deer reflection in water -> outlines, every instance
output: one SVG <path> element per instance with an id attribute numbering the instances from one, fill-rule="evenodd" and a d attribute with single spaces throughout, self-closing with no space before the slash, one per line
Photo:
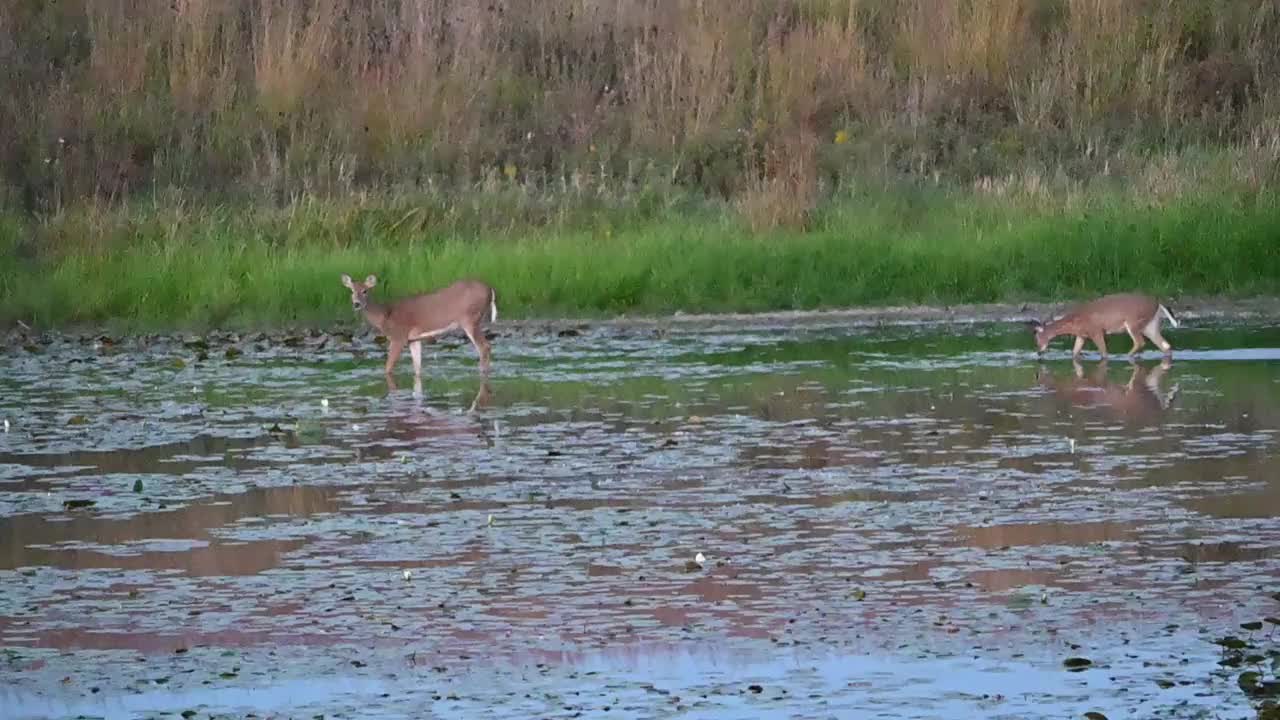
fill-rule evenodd
<path id="1" fill-rule="evenodd" d="M 1073 372 L 1070 376 L 1056 376 L 1041 364 L 1037 378 L 1038 384 L 1051 391 L 1055 397 L 1075 407 L 1102 409 L 1118 419 L 1134 422 L 1148 422 L 1157 420 L 1169 407 L 1180 391 L 1176 382 L 1168 392 L 1161 389 L 1162 380 L 1173 364 L 1166 356 L 1159 364 L 1145 367 L 1134 361 L 1132 371 L 1127 382 L 1115 382 L 1108 377 L 1108 363 L 1103 359 L 1087 376 L 1079 361 L 1072 360 Z"/>
<path id="2" fill-rule="evenodd" d="M 387 423 L 384 438 L 411 445 L 449 438 L 477 437 L 486 445 L 492 447 L 494 443 L 493 436 L 497 434 L 497 420 L 492 421 L 492 429 L 477 415 L 478 411 L 489 406 L 492 395 L 488 377 L 482 378 L 476 394 L 464 413 L 435 409 L 425 402 L 421 377 L 415 377 L 411 399 L 396 395 L 397 386 L 392 378 L 388 377 L 388 397 L 391 401 L 392 416 Z"/>

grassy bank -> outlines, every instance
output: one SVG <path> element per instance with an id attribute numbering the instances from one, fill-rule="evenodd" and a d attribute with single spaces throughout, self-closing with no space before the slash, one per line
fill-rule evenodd
<path id="1" fill-rule="evenodd" d="M 431 222 L 433 203 L 398 200 L 300 204 L 287 209 L 135 207 L 65 214 L 36 228 L 12 216 L 0 228 L 0 322 L 23 321 L 36 326 L 107 322 L 142 328 L 324 324 L 353 318 L 338 274 L 379 274 L 382 298 L 441 285 L 461 276 L 479 276 L 497 286 L 502 317 L 831 308 L 892 303 L 1061 300 L 1132 287 L 1174 298 L 1181 294 L 1247 295 L 1280 293 L 1280 199 L 1270 193 L 1200 193 L 1155 204 L 1117 193 L 1090 194 L 1065 203 L 920 186 L 889 191 L 842 192 L 817 209 L 805 231 L 780 228 L 755 231 L 729 206 L 704 203 L 579 207 L 540 227 L 525 218 L 503 226 L 494 218 L 510 216 L 502 207 L 488 207 L 472 218 L 453 205 L 453 221 Z M 507 197 L 511 213 L 525 201 Z"/>

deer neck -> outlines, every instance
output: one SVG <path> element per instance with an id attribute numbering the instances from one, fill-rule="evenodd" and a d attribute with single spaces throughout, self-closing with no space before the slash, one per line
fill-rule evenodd
<path id="1" fill-rule="evenodd" d="M 385 334 L 386 330 L 385 326 L 389 313 L 389 305 L 378 303 L 370 301 L 366 301 L 362 313 L 368 323 L 381 332 Z"/>
<path id="2" fill-rule="evenodd" d="M 1071 322 L 1068 319 L 1064 318 L 1049 323 L 1044 326 L 1043 333 L 1047 339 L 1052 339 L 1061 335 L 1074 333 Z"/>

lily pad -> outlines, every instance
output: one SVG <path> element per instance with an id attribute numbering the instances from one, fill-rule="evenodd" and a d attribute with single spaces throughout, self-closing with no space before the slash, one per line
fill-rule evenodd
<path id="1" fill-rule="evenodd" d="M 1234 636 L 1228 636 L 1212 641 L 1216 644 L 1228 649 L 1239 650 L 1248 647 L 1248 643 Z"/>
<path id="2" fill-rule="evenodd" d="M 1065 659 L 1062 665 L 1071 671 L 1080 671 L 1092 666 L 1093 664 L 1091 660 L 1083 657 L 1073 657 Z"/>

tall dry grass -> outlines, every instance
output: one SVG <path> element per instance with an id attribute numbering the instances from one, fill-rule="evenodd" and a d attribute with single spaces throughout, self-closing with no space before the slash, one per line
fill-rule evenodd
<path id="1" fill-rule="evenodd" d="M 5 201 L 42 213 L 90 199 L 109 201 L 169 189 L 273 202 L 386 188 L 565 187 L 632 185 L 655 178 L 732 199 L 759 225 L 802 223 L 824 188 L 868 172 L 949 177 L 968 183 L 1015 174 L 1031 166 L 1076 177 L 1110 171 L 1116 156 L 1212 143 L 1258 150 L 1256 177 L 1265 177 L 1280 135 L 1280 11 L 1272 0 L 737 0 L 244 0 L 13 0 L 0 5 L 0 155 Z"/>

